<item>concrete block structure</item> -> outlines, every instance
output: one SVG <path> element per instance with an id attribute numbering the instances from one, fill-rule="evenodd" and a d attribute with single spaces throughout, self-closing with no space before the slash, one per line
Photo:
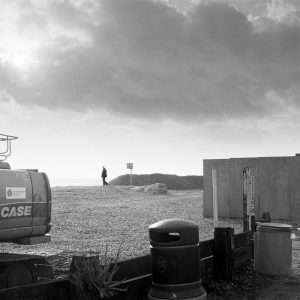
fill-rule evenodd
<path id="1" fill-rule="evenodd" d="M 217 174 L 218 213 L 219 217 L 228 218 L 242 218 L 243 198 L 243 169 L 248 166 L 251 170 L 251 175 L 255 176 L 255 184 L 254 188 L 255 196 L 255 216 L 260 217 L 263 212 L 269 212 L 272 219 L 276 219 L 300 221 L 300 155 L 286 157 L 269 157 L 247 158 L 213 159 L 207 159 L 203 161 L 204 192 L 203 197 L 203 213 L 204 217 L 213 217 L 212 182 L 212 170 L 216 170 Z"/>

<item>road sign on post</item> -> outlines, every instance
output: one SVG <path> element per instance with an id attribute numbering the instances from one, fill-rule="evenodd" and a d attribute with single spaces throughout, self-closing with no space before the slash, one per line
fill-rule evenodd
<path id="1" fill-rule="evenodd" d="M 130 171 L 130 185 L 132 188 L 132 175 L 133 163 L 127 163 L 127 169 L 131 170 Z"/>

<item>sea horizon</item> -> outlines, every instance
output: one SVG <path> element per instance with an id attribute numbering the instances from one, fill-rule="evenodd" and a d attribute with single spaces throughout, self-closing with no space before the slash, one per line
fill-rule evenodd
<path id="1" fill-rule="evenodd" d="M 64 186 L 93 186 L 102 185 L 101 177 L 100 179 L 94 178 L 49 178 L 50 184 L 51 187 Z"/>

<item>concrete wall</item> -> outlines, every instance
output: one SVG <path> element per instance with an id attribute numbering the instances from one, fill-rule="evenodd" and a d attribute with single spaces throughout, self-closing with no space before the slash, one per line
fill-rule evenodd
<path id="1" fill-rule="evenodd" d="M 271 218 L 286 219 L 290 219 L 290 183 L 289 185 L 290 177 L 289 171 L 290 167 L 290 158 L 286 157 L 280 157 L 276 158 L 259 158 L 259 169 L 260 179 L 259 177 L 260 186 L 258 194 L 258 202 L 260 215 L 264 211 L 270 211 Z"/>
<path id="2" fill-rule="evenodd" d="M 218 206 L 220 217 L 242 218 L 243 196 L 243 169 L 248 166 L 251 170 L 251 175 L 255 176 L 255 213 L 259 218 L 264 211 L 269 211 L 272 219 L 288 219 L 300 221 L 300 156 L 293 157 L 273 157 L 251 158 L 240 158 L 209 160 L 204 160 L 203 165 L 204 184 L 203 207 L 203 213 L 204 217 L 211 217 L 213 213 L 212 208 L 212 185 L 211 172 L 214 168 L 217 172 Z"/>
<path id="3" fill-rule="evenodd" d="M 293 221 L 294 220 L 300 221 L 300 156 L 296 156 L 291 159 L 290 164 L 290 212 L 291 210 L 290 217 Z"/>

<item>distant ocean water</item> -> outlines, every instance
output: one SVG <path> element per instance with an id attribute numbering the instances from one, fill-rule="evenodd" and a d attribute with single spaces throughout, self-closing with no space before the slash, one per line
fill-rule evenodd
<path id="1" fill-rule="evenodd" d="M 50 184 L 51 187 L 60 186 L 93 186 L 102 185 L 102 181 L 100 177 L 100 179 L 88 178 L 49 178 Z"/>

